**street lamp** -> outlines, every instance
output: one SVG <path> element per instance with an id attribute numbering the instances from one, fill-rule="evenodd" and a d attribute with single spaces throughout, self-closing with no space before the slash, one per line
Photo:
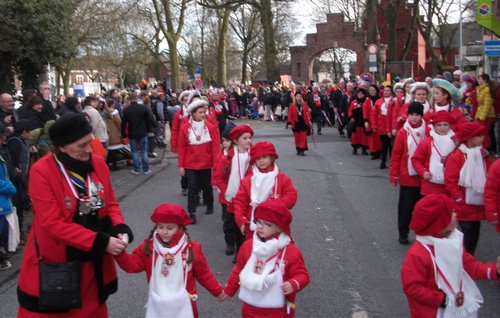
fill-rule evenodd
<path id="1" fill-rule="evenodd" d="M 459 0 L 459 15 L 460 13 L 459 22 L 459 47 L 459 69 L 462 70 L 463 56 L 463 35 L 462 16 L 462 0 Z"/>

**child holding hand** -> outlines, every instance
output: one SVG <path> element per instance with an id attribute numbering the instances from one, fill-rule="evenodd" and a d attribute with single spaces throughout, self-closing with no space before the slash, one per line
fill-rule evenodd
<path id="1" fill-rule="evenodd" d="M 268 200 L 259 205 L 255 210 L 255 218 L 256 230 L 251 241 L 247 240 L 242 246 L 238 255 L 237 262 L 226 284 L 221 300 L 233 296 L 240 287 L 239 297 L 243 302 L 242 317 L 278 318 L 295 317 L 295 299 L 298 292 L 305 288 L 309 281 L 309 276 L 301 252 L 295 245 L 291 237 L 290 224 L 293 216 L 281 200 Z"/>
<path id="2" fill-rule="evenodd" d="M 191 223 L 191 219 L 181 206 L 173 204 L 160 204 L 154 211 L 151 219 L 155 224 L 150 236 L 144 242 L 134 249 L 133 254 L 123 253 L 115 258 L 119 265 L 125 272 L 131 273 L 146 272 L 149 285 L 149 291 L 146 314 L 146 318 L 167 317 L 181 317 L 185 318 L 198 317 L 196 302 L 198 297 L 195 280 L 202 284 L 214 297 L 218 296 L 220 301 L 223 295 L 223 289 L 212 273 L 202 252 L 200 243 L 191 240 L 187 231 L 186 226 Z"/>

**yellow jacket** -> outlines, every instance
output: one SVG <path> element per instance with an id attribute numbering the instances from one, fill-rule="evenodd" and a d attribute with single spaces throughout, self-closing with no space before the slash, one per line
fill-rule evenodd
<path id="1" fill-rule="evenodd" d="M 490 93 L 489 85 L 485 83 L 486 84 L 479 85 L 476 90 L 477 90 L 477 94 L 478 108 L 476 113 L 475 118 L 482 121 L 488 118 L 495 118 L 496 116 L 495 110 L 493 106 L 493 99 Z"/>

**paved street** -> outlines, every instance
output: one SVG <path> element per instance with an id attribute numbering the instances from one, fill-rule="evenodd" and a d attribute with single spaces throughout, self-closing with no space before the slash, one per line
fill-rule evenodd
<path id="1" fill-rule="evenodd" d="M 378 169 L 379 163 L 364 156 L 352 156 L 349 142 L 339 137 L 337 131 L 331 128 L 325 128 L 322 136 L 316 136 L 317 150 L 311 143 L 305 157 L 296 157 L 291 130 L 284 130 L 284 123 L 251 122 L 256 132 L 255 141 L 266 139 L 276 144 L 280 157 L 278 164 L 280 169 L 290 176 L 299 192 L 299 200 L 293 211 L 292 235 L 303 252 L 311 277 L 310 285 L 297 297 L 297 317 L 378 317 L 389 318 L 408 317 L 408 306 L 401 289 L 399 270 L 407 247 L 399 245 L 397 241 L 396 216 L 398 190 L 388 183 L 388 171 Z M 133 228 L 136 238 L 129 251 L 147 237 L 152 227 L 149 217 L 155 206 L 162 202 L 171 202 L 186 205 L 186 198 L 181 196 L 176 159 L 167 157 L 168 164 L 153 166 L 153 175 L 132 175 L 125 169 L 112 173 L 114 186 L 127 222 Z M 198 224 L 188 227 L 193 239 L 201 242 L 209 264 L 221 283 L 225 282 L 232 268 L 231 257 L 224 255 L 224 245 L 220 215 L 220 206 L 216 206 L 216 214 L 204 215 L 204 207 L 198 208 Z M 119 292 L 111 296 L 108 302 L 110 317 L 143 317 L 147 291 L 146 274 L 128 274 L 119 271 Z M 237 297 L 221 304 L 200 286 L 198 305 L 201 317 L 239 317 L 241 304 Z M 0 317 L 14 317 L 17 305 L 15 272 L 13 268 L 10 273 L 2 273 L 0 289 Z M 500 236 L 484 223 L 476 257 L 483 261 L 493 261 L 500 253 Z M 486 301 L 480 312 L 482 317 L 497 317 L 500 310 L 500 285 L 496 282 L 480 282 L 479 286 Z"/>

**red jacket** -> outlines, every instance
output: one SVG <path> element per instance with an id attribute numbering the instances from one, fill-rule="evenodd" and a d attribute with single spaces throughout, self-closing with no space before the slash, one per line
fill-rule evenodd
<path id="1" fill-rule="evenodd" d="M 198 145 L 193 145 L 189 143 L 189 130 L 191 127 L 190 123 L 183 124 L 180 130 L 178 141 L 178 166 L 187 169 L 198 170 L 211 169 L 214 165 L 220 150 L 220 136 L 218 127 L 213 125 L 208 121 L 205 122 L 211 138 L 211 142 Z"/>
<path id="2" fill-rule="evenodd" d="M 288 122 L 294 130 L 295 126 L 295 125 L 298 120 L 298 114 L 297 109 L 294 103 L 293 103 L 289 105 L 288 118 Z M 311 121 L 311 111 L 307 103 L 303 101 L 302 108 L 302 113 L 305 124 L 309 126 Z"/>
<path id="3" fill-rule="evenodd" d="M 431 137 L 427 137 L 419 143 L 412 158 L 412 163 L 415 170 L 420 177 L 421 181 L 421 195 L 438 194 L 446 194 L 446 190 L 444 184 L 439 184 L 431 182 L 423 178 L 425 172 L 429 171 L 431 152 L 432 154 L 432 143 L 433 139 Z"/>
<path id="4" fill-rule="evenodd" d="M 379 135 L 386 135 L 391 132 L 392 124 L 392 109 L 394 106 L 394 98 L 392 98 L 387 106 L 387 115 L 382 115 L 381 110 L 382 106 L 385 101 L 384 96 L 375 102 L 374 107 L 372 111 L 371 117 L 372 129 Z"/>
<path id="5" fill-rule="evenodd" d="M 221 155 L 217 161 L 214 168 L 212 178 L 212 184 L 220 189 L 219 196 L 219 204 L 226 204 L 228 212 L 234 212 L 234 207 L 232 202 L 228 202 L 225 198 L 225 194 L 228 186 L 229 178 L 231 173 L 232 159 L 234 156 L 234 149 L 232 146 L 228 151 L 227 156 L 224 156 L 221 150 Z M 246 173 L 247 176 L 251 170 L 249 168 Z"/>
<path id="6" fill-rule="evenodd" d="M 283 282 L 290 282 L 294 289 L 294 292 L 285 296 L 288 302 L 294 304 L 297 293 L 308 285 L 309 281 L 309 275 L 306 268 L 302 254 L 295 244 L 291 243 L 286 247 L 284 258 L 285 266 L 283 278 Z M 243 243 L 240 249 L 237 257 L 237 261 L 228 280 L 224 289 L 224 292 L 231 297 L 235 295 L 239 287 L 239 276 L 249 259 L 252 252 L 253 240 L 248 240 Z M 268 308 L 259 308 L 243 303 L 243 317 L 276 318 L 290 318 L 295 316 L 295 311 L 293 308 L 287 316 L 285 308 L 272 309 Z"/>
<path id="7" fill-rule="evenodd" d="M 187 278 L 186 289 L 190 295 L 197 295 L 196 280 L 215 297 L 219 296 L 222 293 L 223 289 L 211 271 L 209 266 L 202 251 L 201 243 L 191 241 L 188 247 L 183 252 L 183 257 L 187 257 L 188 250 L 191 248 L 194 254 L 194 262 L 191 269 L 188 273 Z M 132 254 L 125 252 L 115 258 L 120 267 L 127 273 L 137 273 L 145 271 L 147 276 L 148 284 L 150 279 L 152 270 L 152 252 L 149 256 L 144 253 L 144 248 L 145 244 L 149 244 L 150 251 L 153 251 L 153 240 L 147 239 L 133 250 Z M 191 303 L 193 308 L 194 316 L 198 317 L 196 302 L 192 300 Z"/>
<path id="8" fill-rule="evenodd" d="M 416 242 L 410 248 L 407 253 L 401 269 L 401 277 L 403 290 L 408 299 L 412 318 L 435 318 L 439 307 L 443 303 L 445 295 L 437 286 L 435 278 L 435 273 L 433 261 L 429 253 L 420 242 Z M 484 264 L 478 261 L 464 249 L 463 254 L 463 265 L 464 269 L 470 276 L 473 280 L 497 280 L 499 279 L 495 264 L 491 263 Z M 433 246 L 429 246 L 429 247 L 433 253 Z"/>
<path id="9" fill-rule="evenodd" d="M 458 184 L 459 181 L 460 171 L 465 162 L 465 154 L 459 149 L 457 149 L 449 155 L 445 165 L 445 184 L 448 196 L 449 196 L 455 201 L 460 202 L 457 211 L 457 220 L 462 221 L 477 221 L 485 219 L 485 210 L 484 205 L 473 205 L 465 204 L 465 199 L 466 189 Z M 487 154 L 485 150 L 483 159 L 486 166 L 486 173 L 487 173 L 492 163 L 491 159 Z"/>
<path id="10" fill-rule="evenodd" d="M 252 238 L 252 233 L 249 228 L 249 224 L 251 217 L 252 207 L 250 206 L 251 200 L 251 179 L 253 175 L 251 168 L 249 169 L 248 175 L 241 181 L 239 189 L 236 195 L 233 199 L 234 211 L 236 224 L 240 227 L 245 224 L 246 238 Z M 292 209 L 297 201 L 298 194 L 290 178 L 283 173 L 279 172 L 276 183 L 270 198 L 281 199 L 288 209 Z M 276 191 L 276 197 L 273 196 Z"/>
<path id="11" fill-rule="evenodd" d="M 397 134 L 394 143 L 390 159 L 390 182 L 401 184 L 399 185 L 404 186 L 421 187 L 420 179 L 418 175 L 414 176 L 410 176 L 408 170 L 408 162 L 409 158 L 407 142 L 408 133 L 405 129 L 401 129 Z"/>
<path id="12" fill-rule="evenodd" d="M 485 209 L 486 217 L 487 221 L 497 221 L 496 230 L 500 232 L 500 172 L 500 160 L 496 160 L 491 166 L 489 170 L 485 187 L 484 192 Z"/>
<path id="13" fill-rule="evenodd" d="M 181 109 L 175 113 L 173 118 L 171 130 L 170 145 L 171 143 L 171 150 L 173 153 L 177 153 L 178 149 L 178 139 L 180 130 L 183 123 L 187 122 L 187 116 L 182 116 L 183 112 L 183 110 Z"/>
<path id="14" fill-rule="evenodd" d="M 391 124 L 392 129 L 396 129 L 397 131 L 402 128 L 407 118 L 407 111 L 409 102 L 407 106 L 405 106 L 406 102 L 405 99 L 405 95 L 404 95 L 400 97 L 396 97 L 396 101 L 393 108 L 392 117 L 392 126 Z"/>
<path id="15" fill-rule="evenodd" d="M 20 307 L 18 315 L 22 317 L 28 315 L 25 307 L 29 306 L 33 300 L 37 304 L 39 292 L 39 264 L 35 248 L 35 232 L 41 257 L 44 262 L 57 263 L 67 261 L 67 247 L 72 247 L 98 257 L 102 255 L 102 270 L 105 294 L 109 295 L 117 291 L 117 279 L 115 263 L 111 254 L 106 253 L 109 234 L 93 231 L 73 222 L 73 218 L 77 205 L 77 201 L 59 168 L 51 152 L 34 164 L 30 171 L 29 193 L 32 203 L 34 216 L 22 262 L 19 277 Z M 108 216 L 114 229 L 124 225 L 124 219 L 114 194 L 108 167 L 104 159 L 98 156 L 92 156 L 92 164 L 95 171 L 90 175 L 91 179 L 101 183 L 103 188 L 101 194 L 105 201 L 104 207 L 99 210 L 98 214 L 100 221 Z M 106 307 L 98 301 L 94 263 L 90 261 L 81 261 L 82 308 L 78 309 L 73 309 L 67 312 L 67 317 L 94 317 L 107 315 Z M 30 317 L 45 317 L 45 315 L 29 312 Z"/>

